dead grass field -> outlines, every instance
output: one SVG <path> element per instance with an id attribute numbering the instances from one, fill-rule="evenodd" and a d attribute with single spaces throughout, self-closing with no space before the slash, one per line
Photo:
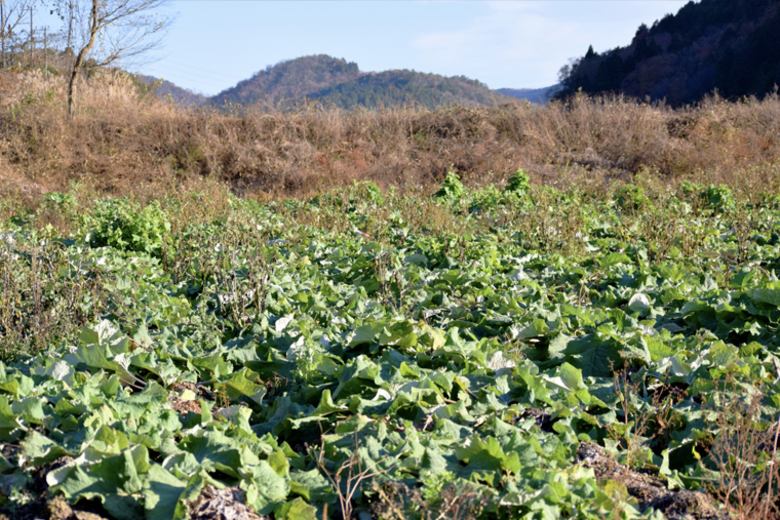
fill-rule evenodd
<path id="1" fill-rule="evenodd" d="M 518 103 L 490 108 L 445 107 L 438 110 L 335 111 L 312 106 L 285 113 L 248 112 L 236 115 L 210 110 L 183 110 L 139 92 L 130 78 L 113 72 L 97 75 L 79 86 L 75 119 L 65 118 L 64 78 L 38 72 L 16 73 L 0 73 L 0 191 L 14 191 L 31 198 L 48 191 L 63 191 L 76 181 L 112 195 L 158 190 L 216 180 L 227 183 L 238 194 L 261 198 L 296 196 L 361 180 L 372 180 L 382 186 L 431 190 L 452 167 L 471 185 L 502 181 L 519 168 L 525 168 L 533 182 L 597 189 L 610 181 L 631 181 L 637 174 L 673 184 L 683 179 L 727 184 L 748 190 L 777 191 L 780 168 L 780 99 L 776 93 L 762 100 L 748 99 L 735 103 L 712 97 L 695 106 L 674 110 L 661 105 L 650 105 L 621 97 L 593 98 L 582 96 L 541 106 Z"/>

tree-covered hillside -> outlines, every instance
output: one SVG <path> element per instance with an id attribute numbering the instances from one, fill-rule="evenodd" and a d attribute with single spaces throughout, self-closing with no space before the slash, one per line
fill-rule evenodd
<path id="1" fill-rule="evenodd" d="M 466 106 L 491 105 L 509 99 L 478 81 L 462 77 L 449 77 L 406 70 L 397 70 L 374 73 L 361 72 L 356 63 L 321 55 L 315 55 L 285 61 L 266 69 L 211 98 L 210 102 L 213 106 L 222 107 L 229 103 L 264 108 L 282 108 L 311 99 L 319 101 L 326 105 L 347 109 L 362 107 L 371 109 L 414 105 L 429 108 L 454 104 Z"/>
<path id="2" fill-rule="evenodd" d="M 777 36 L 780 32 L 780 0 L 702 0 L 697 3 L 689 2 L 675 15 L 670 14 L 654 23 L 652 27 L 640 26 L 631 44 L 599 54 L 590 47 L 584 56 L 561 70 L 563 89 L 558 95 L 564 98 L 580 89 L 587 93 L 620 92 L 643 99 L 664 100 L 673 106 L 697 101 L 716 88 L 725 97 L 761 96 L 773 90 L 780 81 L 780 48 L 777 44 Z"/>
<path id="3" fill-rule="evenodd" d="M 284 101 L 300 100 L 313 93 L 333 85 L 356 79 L 362 74 L 356 63 L 323 55 L 313 55 L 281 62 L 275 65 L 270 65 L 250 78 L 243 81 L 211 98 L 211 103 L 219 107 L 227 103 L 246 105 L 260 104 L 269 107 L 273 107 Z"/>
<path id="4" fill-rule="evenodd" d="M 476 80 L 472 80 L 462 76 L 448 77 L 405 70 L 394 70 L 377 73 L 366 74 L 354 80 L 329 87 L 309 96 L 313 99 L 320 100 L 329 105 L 350 109 L 359 106 L 371 109 L 387 107 L 416 105 L 431 109 L 436 107 L 456 104 L 463 106 L 491 105 L 505 99 L 503 95 L 491 90 L 485 85 Z"/>
<path id="5" fill-rule="evenodd" d="M 154 88 L 155 95 L 162 99 L 168 99 L 177 105 L 184 107 L 201 106 L 208 98 L 203 95 L 178 86 L 171 82 L 166 80 L 159 80 L 151 76 L 138 74 L 134 77 L 142 84 Z"/>

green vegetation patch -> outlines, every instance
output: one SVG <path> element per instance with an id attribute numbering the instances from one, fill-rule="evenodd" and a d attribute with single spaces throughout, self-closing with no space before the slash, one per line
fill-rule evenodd
<path id="1" fill-rule="evenodd" d="M 504 186 L 467 190 L 452 171 L 436 196 L 399 196 L 362 183 L 306 201 L 291 200 L 262 204 L 233 198 L 213 209 L 204 194 L 190 193 L 145 204 L 128 199 L 98 201 L 92 209 L 79 208 L 76 196 L 51 196 L 36 214 L 19 215 L 0 225 L 0 345 L 0 508 L 10 518 L 57 504 L 121 520 L 201 518 L 215 503 L 280 519 L 363 518 L 664 518 L 684 513 L 698 519 L 728 512 L 771 510 L 778 485 L 774 445 L 779 413 L 780 285 L 776 272 L 780 249 L 780 214 L 772 196 L 750 197 L 733 189 L 686 184 L 678 191 L 629 186 L 600 195 L 532 186 L 521 170 Z M 68 231 L 39 224 L 52 205 L 68 210 Z M 733 484 L 748 493 L 727 494 Z"/>

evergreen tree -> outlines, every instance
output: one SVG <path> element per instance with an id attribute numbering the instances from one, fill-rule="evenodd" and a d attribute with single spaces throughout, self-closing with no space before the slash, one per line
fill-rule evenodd
<path id="1" fill-rule="evenodd" d="M 559 77 L 562 87 L 556 97 L 565 98 L 580 90 L 591 93 L 620 92 L 643 99 L 649 96 L 653 100 L 665 99 L 674 104 L 694 102 L 715 88 L 729 97 L 752 95 L 761 96 L 773 90 L 775 83 L 780 84 L 780 46 L 777 42 L 780 31 L 780 0 L 703 0 L 688 3 L 675 14 L 666 16 L 649 27 L 642 23 L 629 46 L 598 54 L 590 47 L 585 55 L 562 68 Z M 669 42 L 664 50 L 658 42 Z"/>

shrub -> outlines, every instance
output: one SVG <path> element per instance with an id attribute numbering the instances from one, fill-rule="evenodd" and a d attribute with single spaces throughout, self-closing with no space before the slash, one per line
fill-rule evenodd
<path id="1" fill-rule="evenodd" d="M 709 185 L 702 195 L 705 202 L 710 208 L 717 210 L 724 210 L 734 206 L 733 192 L 727 185 Z"/>
<path id="2" fill-rule="evenodd" d="M 646 208 L 652 205 L 651 201 L 645 194 L 643 188 L 633 185 L 626 185 L 617 190 L 613 198 L 616 203 L 621 209 L 629 211 L 637 211 L 643 208 Z"/>
<path id="3" fill-rule="evenodd" d="M 465 191 L 464 186 L 460 180 L 460 178 L 454 170 L 450 169 L 441 187 L 434 195 L 434 197 L 441 199 L 451 204 L 456 204 L 460 202 Z"/>
<path id="4" fill-rule="evenodd" d="M 158 201 L 154 201 L 143 207 L 127 198 L 102 200 L 97 203 L 92 216 L 87 218 L 86 224 L 89 230 L 88 241 L 91 247 L 99 247 L 108 246 L 125 251 L 144 252 L 154 256 L 160 256 L 166 236 L 171 230 L 170 222 L 166 213 L 161 207 Z"/>

